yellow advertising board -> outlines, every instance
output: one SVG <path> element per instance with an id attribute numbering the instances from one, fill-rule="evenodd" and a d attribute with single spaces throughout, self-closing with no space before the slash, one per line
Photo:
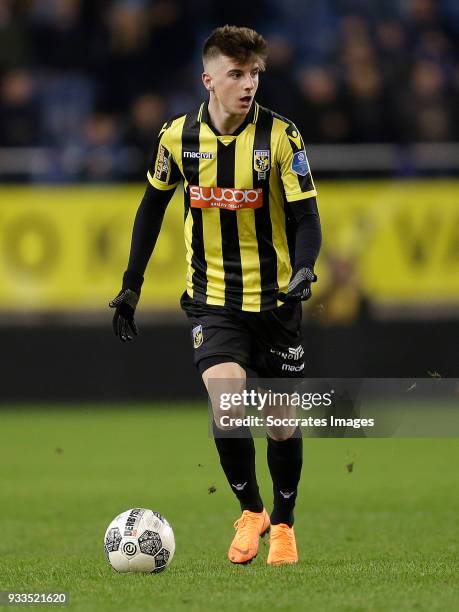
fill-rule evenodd
<path id="1" fill-rule="evenodd" d="M 376 303 L 420 303 L 431 304 L 459 302 L 459 181 L 435 180 L 413 181 L 377 181 L 341 183 L 327 182 L 322 185 L 319 202 L 324 234 L 324 250 L 320 259 L 327 273 L 327 259 L 332 254 L 339 254 L 353 261 L 364 292 Z"/>
<path id="2" fill-rule="evenodd" d="M 109 300 L 119 291 L 122 274 L 126 267 L 133 222 L 144 188 L 139 186 L 97 187 L 62 187 L 5 188 L 1 189 L 0 221 L 1 237 L 0 274 L 0 308 L 8 310 L 53 310 L 89 310 L 106 308 Z M 183 206 L 176 195 L 168 208 L 165 225 L 148 272 L 142 298 L 143 306 L 162 308 L 176 306 L 182 288 L 185 270 L 182 230 L 183 222 Z"/>
<path id="3" fill-rule="evenodd" d="M 323 231 L 323 246 L 317 269 L 320 281 L 315 292 L 317 299 L 336 281 L 336 262 L 346 262 L 362 290 L 376 304 L 459 304 L 459 181 L 434 180 L 402 181 L 382 181 L 318 182 L 319 202 Z M 117 293 L 127 261 L 132 227 L 136 211 L 143 193 L 143 186 L 21 187 L 4 187 L 0 189 L 0 309 L 22 311 L 76 311 L 105 309 L 108 301 Z M 183 198 L 178 191 L 167 209 L 164 225 L 148 270 L 142 296 L 142 308 L 158 309 L 175 308 L 184 289 L 185 263 L 183 236 Z"/>

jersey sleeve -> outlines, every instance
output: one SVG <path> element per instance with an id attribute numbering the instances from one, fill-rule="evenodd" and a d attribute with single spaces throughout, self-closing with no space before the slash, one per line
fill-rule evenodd
<path id="1" fill-rule="evenodd" d="M 317 195 L 302 137 L 294 124 L 290 123 L 282 133 L 278 150 L 280 173 L 287 201 L 294 202 L 315 196 Z"/>
<path id="2" fill-rule="evenodd" d="M 161 191 L 173 189 L 176 187 L 182 178 L 178 167 L 174 159 L 174 144 L 172 140 L 168 124 L 166 123 L 162 128 L 157 138 L 151 163 L 147 172 L 147 177 L 150 184 Z"/>

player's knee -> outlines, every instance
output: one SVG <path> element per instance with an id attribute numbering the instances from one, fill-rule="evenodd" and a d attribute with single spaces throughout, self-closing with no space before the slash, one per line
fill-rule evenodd
<path id="1" fill-rule="evenodd" d="M 235 429 L 236 427 L 240 427 L 241 423 L 237 421 L 244 418 L 245 414 L 244 406 L 235 405 L 224 402 L 223 408 L 220 398 L 216 398 L 216 402 L 212 402 L 212 409 L 214 416 L 215 423 L 219 429 Z"/>
<path id="2" fill-rule="evenodd" d="M 263 409 L 263 415 L 267 433 L 267 435 L 275 441 L 284 441 L 292 437 L 297 429 L 298 423 L 296 416 L 296 407 L 282 404 L 277 406 L 268 406 Z"/>
<path id="3" fill-rule="evenodd" d="M 227 432 L 238 429 L 243 426 L 244 422 L 244 414 L 240 414 L 232 415 L 227 413 L 217 416 L 214 415 L 214 421 L 217 429 L 223 432 Z"/>
<path id="4" fill-rule="evenodd" d="M 285 441 L 291 438 L 294 434 L 296 430 L 296 424 L 291 426 L 279 426 L 267 427 L 267 435 L 275 441 L 280 442 Z"/>

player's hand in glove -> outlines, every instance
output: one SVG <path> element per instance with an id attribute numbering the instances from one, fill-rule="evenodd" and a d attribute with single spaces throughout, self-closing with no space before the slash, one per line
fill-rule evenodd
<path id="1" fill-rule="evenodd" d="M 312 294 L 310 283 L 317 281 L 317 277 L 311 269 L 307 267 L 302 267 L 293 276 L 288 286 L 287 293 L 280 292 L 278 295 L 279 300 L 287 303 L 291 303 L 309 300 Z"/>
<path id="2" fill-rule="evenodd" d="M 135 310 L 140 296 L 140 291 L 143 279 L 126 271 L 123 278 L 123 288 L 113 300 L 109 302 L 109 307 L 115 309 L 113 320 L 113 331 L 123 342 L 132 340 L 134 336 L 138 336 L 138 328 L 134 319 Z"/>

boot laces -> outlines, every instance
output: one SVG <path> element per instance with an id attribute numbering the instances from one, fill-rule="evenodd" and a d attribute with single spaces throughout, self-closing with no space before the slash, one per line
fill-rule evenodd
<path id="1" fill-rule="evenodd" d="M 240 518 L 235 521 L 234 526 L 235 530 L 241 530 L 247 528 L 258 527 L 259 518 L 256 514 L 249 511 L 245 510 Z"/>

